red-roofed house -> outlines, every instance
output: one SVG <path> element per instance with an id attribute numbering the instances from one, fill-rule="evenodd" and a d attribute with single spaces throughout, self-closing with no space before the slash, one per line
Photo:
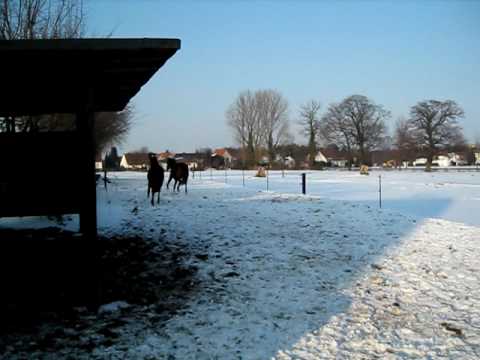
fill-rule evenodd
<path id="1" fill-rule="evenodd" d="M 215 149 L 212 153 L 212 167 L 215 168 L 230 168 L 232 164 L 233 160 L 233 157 L 226 148 L 220 148 L 219 149 Z"/>

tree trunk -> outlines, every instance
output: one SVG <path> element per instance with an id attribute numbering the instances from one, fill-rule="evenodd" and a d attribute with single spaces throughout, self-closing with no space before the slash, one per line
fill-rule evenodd
<path id="1" fill-rule="evenodd" d="M 313 131 L 313 129 L 310 133 L 309 142 L 309 165 L 312 167 L 314 165 L 316 154 L 316 148 L 315 135 Z"/>
<path id="2" fill-rule="evenodd" d="M 427 162 L 426 166 L 425 171 L 430 172 L 432 167 L 433 159 L 433 153 L 434 153 L 433 149 L 429 149 L 428 151 L 427 158 Z"/>
<path id="3" fill-rule="evenodd" d="M 250 133 L 248 140 L 247 147 L 247 167 L 250 168 L 255 165 L 255 147 L 253 141 L 253 137 Z"/>

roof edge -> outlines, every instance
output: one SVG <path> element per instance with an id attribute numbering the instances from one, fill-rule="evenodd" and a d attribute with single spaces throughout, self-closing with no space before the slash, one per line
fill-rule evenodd
<path id="1" fill-rule="evenodd" d="M 92 50 L 123 50 L 160 49 L 168 49 L 177 50 L 181 48 L 181 40 L 174 38 L 84 38 L 80 39 L 46 39 L 24 40 L 0 40 L 0 52 L 5 51 L 29 51 L 33 50 L 37 51 L 48 50 L 83 50 L 87 51 Z"/>

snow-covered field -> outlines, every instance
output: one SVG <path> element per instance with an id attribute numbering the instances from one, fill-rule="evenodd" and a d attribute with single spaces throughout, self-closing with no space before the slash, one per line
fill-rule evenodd
<path id="1" fill-rule="evenodd" d="M 471 359 L 480 358 L 480 216 L 480 172 L 462 173 L 372 172 L 369 177 L 346 171 L 307 172 L 307 196 L 301 195 L 300 172 L 271 172 L 268 179 L 252 177 L 253 172 L 246 172 L 244 187 L 242 171 L 207 171 L 191 180 L 188 193 L 162 192 L 160 206 L 151 207 L 146 198 L 146 175 L 142 173 L 114 173 L 107 193 L 99 186 L 99 230 L 102 235 L 144 234 L 156 242 L 166 237 L 188 249 L 187 265 L 198 267 L 196 293 L 181 309 L 159 326 L 153 327 L 149 323 L 131 322 L 121 328 L 119 338 L 109 346 L 101 345 L 84 353 L 82 349 L 65 349 L 62 356 L 71 351 L 75 358 L 202 359 L 372 359 L 422 358 Z M 0 219 L 0 227 L 19 227 L 40 226 L 39 219 Z M 383 209 L 378 208 L 378 175 L 382 175 Z M 75 229 L 78 223 L 74 217 L 65 227 Z M 7 358 L 16 355 L 13 346 Z"/>

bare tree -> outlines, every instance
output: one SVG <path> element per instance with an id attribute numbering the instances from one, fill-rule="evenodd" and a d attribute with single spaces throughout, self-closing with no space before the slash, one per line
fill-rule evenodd
<path id="1" fill-rule="evenodd" d="M 418 136 L 408 120 L 403 116 L 398 118 L 395 125 L 393 138 L 395 147 L 399 152 L 400 158 L 396 159 L 399 161 L 412 160 L 415 155 L 417 147 L 416 140 Z"/>
<path id="2" fill-rule="evenodd" d="M 83 0 L 0 0 L 0 40 L 33 39 L 81 38 L 85 32 L 86 18 Z M 49 115 L 0 118 L 0 132 L 69 131 L 75 129 L 75 117 L 70 114 L 49 114 Z M 106 113 L 96 113 L 95 130 L 97 152 L 110 145 L 122 142 L 133 124 L 133 106 L 127 106 L 122 112 Z"/>
<path id="3" fill-rule="evenodd" d="M 464 111 L 455 101 L 451 100 L 442 101 L 432 100 L 420 102 L 411 107 L 409 123 L 413 130 L 417 135 L 416 139 L 419 145 L 425 149 L 427 154 L 427 162 L 426 171 L 430 170 L 434 156 L 439 148 L 450 146 L 461 142 L 463 138 L 462 130 L 458 123 L 458 119 L 464 117 Z"/>
<path id="4" fill-rule="evenodd" d="M 0 39 L 7 40 L 24 39 L 80 38 L 84 32 L 85 16 L 83 0 L 1 0 L 0 7 Z"/>
<path id="5" fill-rule="evenodd" d="M 263 136 L 263 143 L 267 149 L 270 162 L 274 161 L 278 146 L 289 140 L 288 104 L 288 103 L 278 91 L 274 90 L 260 90 L 255 93 L 255 102 L 260 118 L 260 125 Z"/>
<path id="6" fill-rule="evenodd" d="M 474 137 L 474 141 L 475 147 L 480 149 L 480 133 L 476 133 Z"/>
<path id="7" fill-rule="evenodd" d="M 367 163 L 367 153 L 382 144 L 386 130 L 385 121 L 391 114 L 381 106 L 376 104 L 365 96 L 359 95 L 352 95 L 344 100 L 341 104 L 342 111 L 346 118 L 347 122 L 350 126 L 352 135 L 358 148 L 361 163 Z"/>
<path id="8" fill-rule="evenodd" d="M 231 104 L 226 113 L 227 123 L 232 128 L 235 138 L 245 151 L 246 159 L 246 165 L 250 167 L 256 163 L 257 157 L 257 152 L 262 140 L 262 135 L 259 110 L 256 105 L 255 95 L 249 90 L 247 90 L 239 94 L 232 105 Z"/>
<path id="9" fill-rule="evenodd" d="M 313 165 L 317 150 L 317 137 L 319 136 L 320 128 L 320 120 L 318 117 L 318 113 L 321 107 L 320 102 L 315 100 L 311 100 L 300 107 L 300 113 L 299 111 L 300 119 L 298 123 L 302 126 L 301 133 L 308 138 L 308 144 L 310 165 Z"/>
<path id="10" fill-rule="evenodd" d="M 385 121 L 390 115 L 389 111 L 384 110 L 382 106 L 374 103 L 366 97 L 361 95 L 352 95 L 338 104 L 334 104 L 330 105 L 328 110 L 321 122 L 321 134 L 324 139 L 331 143 L 335 143 L 342 146 L 352 155 L 354 150 L 358 150 L 360 163 L 366 163 L 368 152 L 382 145 L 386 130 Z"/>
<path id="11" fill-rule="evenodd" d="M 342 148 L 348 153 L 349 159 L 349 165 L 351 166 L 354 154 L 353 153 L 355 145 L 355 140 L 352 131 L 351 125 L 343 112 L 343 109 L 340 104 L 330 104 L 326 112 L 320 121 L 319 135 L 321 139 L 329 143 L 337 145 L 338 148 Z"/>
<path id="12" fill-rule="evenodd" d="M 120 144 L 124 142 L 134 123 L 134 106 L 129 104 L 122 112 L 107 112 L 97 113 L 95 119 L 95 140 L 97 152 L 98 153 L 115 144 Z"/>
<path id="13" fill-rule="evenodd" d="M 288 103 L 278 91 L 272 90 L 259 90 L 253 93 L 249 89 L 239 94 L 234 102 L 229 108 L 226 113 L 227 123 L 233 131 L 236 141 L 241 145 L 242 151 L 245 155 L 246 166 L 250 167 L 256 164 L 263 149 L 267 149 L 270 160 L 273 160 L 278 146 L 290 140 L 288 118 Z"/>
<path id="14" fill-rule="evenodd" d="M 83 0 L 0 0 L 0 40 L 31 39 L 64 38 L 76 38 L 81 37 L 84 32 L 85 16 L 83 4 Z M 7 132 L 26 131 L 36 131 L 38 122 L 41 121 L 41 117 L 30 117 L 24 118 L 9 116 L 0 119 L 0 131 Z"/>

